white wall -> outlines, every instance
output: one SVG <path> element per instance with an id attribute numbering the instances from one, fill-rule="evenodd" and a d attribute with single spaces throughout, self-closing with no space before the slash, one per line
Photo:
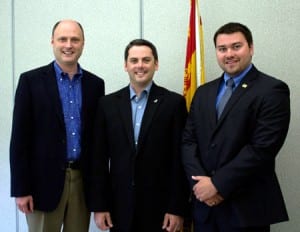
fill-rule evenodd
<path id="1" fill-rule="evenodd" d="M 11 2 L 8 0 L 1 0 L 0 9 L 0 39 L 1 43 L 0 50 L 0 116 L 0 208 L 0 224 L 4 226 L 4 231 L 7 227 L 7 231 L 16 231 L 15 212 L 14 203 L 13 199 L 9 198 L 10 190 L 9 168 L 8 147 L 10 132 L 12 102 L 13 92 L 13 80 L 12 57 L 12 42 L 11 36 L 12 32 L 11 21 Z"/>
<path id="2" fill-rule="evenodd" d="M 143 22 L 143 37 L 150 40 L 158 47 L 160 67 L 154 80 L 159 84 L 181 93 L 182 89 L 189 7 L 189 0 L 143 0 L 144 19 L 140 22 L 140 0 L 78 0 L 52 1 L 42 0 L 38 1 L 30 0 L 25 1 L 1 0 L 0 9 L 0 82 L 0 221 L 3 231 L 11 232 L 18 231 L 27 231 L 23 215 L 16 217 L 14 202 L 10 197 L 8 151 L 14 90 L 21 72 L 49 63 L 53 60 L 52 50 L 50 45 L 51 29 L 55 22 L 63 18 L 72 18 L 81 22 L 85 30 L 86 42 L 85 49 L 80 62 L 83 67 L 97 74 L 106 80 L 106 93 L 114 91 L 128 84 L 128 77 L 123 68 L 123 56 L 124 48 L 130 40 L 140 37 L 140 26 Z M 277 159 L 277 170 L 291 220 L 287 222 L 272 226 L 272 232 L 280 232 L 284 231 L 295 232 L 299 230 L 300 218 L 300 199 L 300 183 L 297 177 L 300 162 L 297 155 L 300 149 L 299 136 L 300 132 L 299 119 L 299 93 L 300 83 L 297 77 L 300 49 L 298 43 L 300 39 L 299 33 L 300 23 L 300 1 L 294 0 L 200 0 L 202 17 L 204 28 L 206 68 L 207 81 L 211 80 L 220 75 L 221 71 L 216 62 L 212 39 L 215 31 L 218 27 L 230 21 L 238 21 L 247 25 L 253 32 L 255 49 L 254 64 L 263 71 L 284 80 L 289 84 L 291 91 L 292 117 L 290 129 L 287 140 Z M 93 224 L 90 231 L 96 231 Z"/>

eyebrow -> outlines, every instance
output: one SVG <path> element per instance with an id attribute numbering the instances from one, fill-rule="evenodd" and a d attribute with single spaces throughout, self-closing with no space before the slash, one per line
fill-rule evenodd
<path id="1" fill-rule="evenodd" d="M 140 57 L 142 58 L 136 57 L 129 57 L 129 60 L 133 60 L 140 59 L 144 60 L 145 59 L 152 59 L 152 57 L 150 56 L 146 56 L 144 57 Z"/>
<path id="2" fill-rule="evenodd" d="M 227 47 L 230 46 L 228 47 L 241 44 L 243 44 L 243 42 L 238 41 L 240 42 L 235 42 L 227 46 L 225 45 L 217 45 L 217 47 Z"/>

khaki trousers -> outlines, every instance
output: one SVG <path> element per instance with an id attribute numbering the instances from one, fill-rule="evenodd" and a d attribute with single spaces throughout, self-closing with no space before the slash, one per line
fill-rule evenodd
<path id="1" fill-rule="evenodd" d="M 85 201 L 83 190 L 83 182 L 81 172 L 78 170 L 67 169 L 63 193 L 60 201 L 58 207 L 54 211 L 48 212 L 39 211 L 35 210 L 34 213 L 26 214 L 26 218 L 29 230 L 29 232 L 61 232 L 59 231 L 68 232 L 88 232 L 90 218 L 90 214 L 86 206 Z"/>

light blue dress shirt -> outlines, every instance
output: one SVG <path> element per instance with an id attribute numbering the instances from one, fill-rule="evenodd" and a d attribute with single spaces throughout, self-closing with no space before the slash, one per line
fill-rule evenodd
<path id="1" fill-rule="evenodd" d="M 142 123 L 143 116 L 145 111 L 149 94 L 152 85 L 152 81 L 141 93 L 140 96 L 137 96 L 133 88 L 129 85 L 130 92 L 130 96 L 132 113 L 132 120 L 134 132 L 134 140 L 136 147 L 138 144 L 138 142 L 139 134 Z"/>

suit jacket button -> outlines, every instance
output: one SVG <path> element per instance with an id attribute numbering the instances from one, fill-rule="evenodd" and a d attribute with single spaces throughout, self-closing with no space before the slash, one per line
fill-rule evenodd
<path id="1" fill-rule="evenodd" d="M 211 176 L 214 176 L 215 174 L 215 170 L 212 170 L 210 173 Z"/>
<path id="2" fill-rule="evenodd" d="M 215 148 L 216 146 L 215 142 L 214 144 L 213 142 L 210 146 L 211 148 Z"/>

